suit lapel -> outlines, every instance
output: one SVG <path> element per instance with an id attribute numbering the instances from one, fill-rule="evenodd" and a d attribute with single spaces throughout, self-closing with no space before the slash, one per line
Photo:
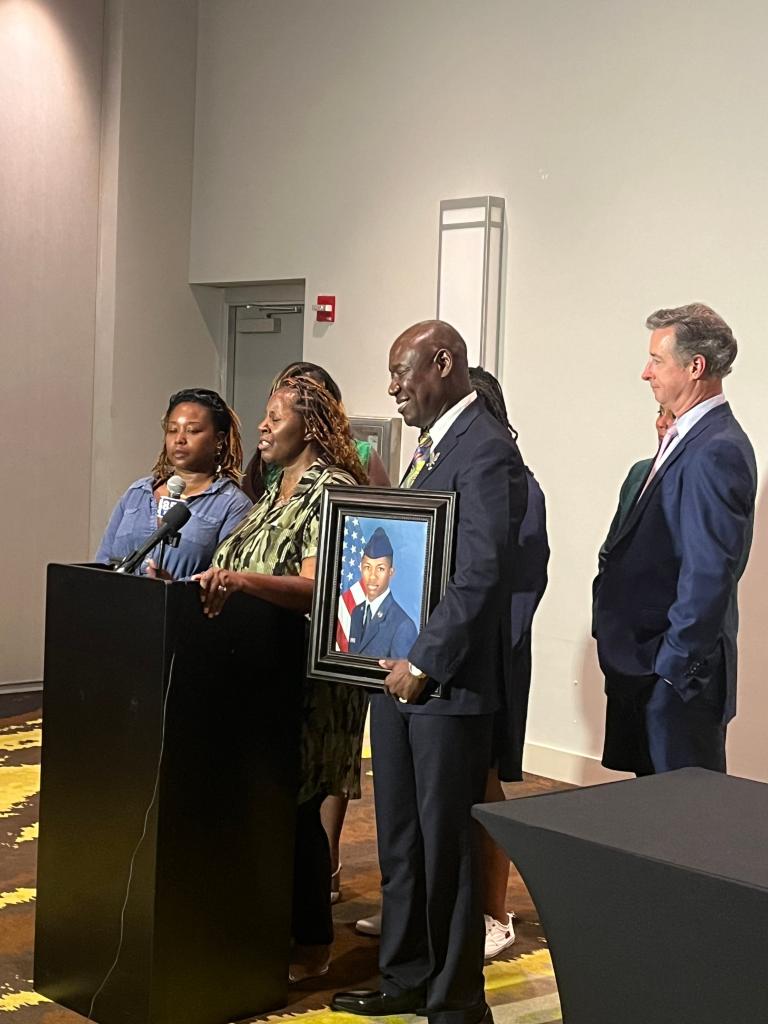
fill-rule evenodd
<path id="1" fill-rule="evenodd" d="M 426 466 L 419 475 L 414 483 L 412 488 L 429 489 L 431 479 L 436 470 L 441 469 L 458 443 L 460 437 L 477 417 L 483 409 L 477 397 L 459 416 L 439 443 L 435 445 L 431 454 L 431 469 Z"/>
<path id="2" fill-rule="evenodd" d="M 719 425 L 724 420 L 732 417 L 729 404 L 724 403 L 703 416 L 685 435 L 675 447 L 654 476 L 625 519 L 609 549 L 610 550 L 626 535 L 632 530 L 639 520 L 647 507 L 651 497 L 659 486 L 661 481 L 670 468 L 680 457 L 688 446 L 709 429 Z"/>

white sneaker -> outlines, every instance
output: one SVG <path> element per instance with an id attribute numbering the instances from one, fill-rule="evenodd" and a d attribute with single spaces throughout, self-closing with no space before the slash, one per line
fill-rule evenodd
<path id="1" fill-rule="evenodd" d="M 513 944 L 516 939 L 512 922 L 515 914 L 509 913 L 507 922 L 503 923 L 488 915 L 484 915 L 486 932 L 485 937 L 485 951 L 484 956 L 485 960 L 490 960 Z"/>
<path id="2" fill-rule="evenodd" d="M 377 937 L 381 935 L 381 913 L 379 912 L 368 918 L 364 918 L 357 920 L 355 928 L 357 932 L 365 935 Z"/>

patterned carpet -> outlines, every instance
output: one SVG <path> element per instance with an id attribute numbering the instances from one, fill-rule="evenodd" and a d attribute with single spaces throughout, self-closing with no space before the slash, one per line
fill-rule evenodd
<path id="1" fill-rule="evenodd" d="M 41 732 L 40 694 L 0 696 L 0 1014 L 13 1015 L 13 1024 L 75 1024 L 82 1018 L 35 993 L 32 986 L 37 810 Z M 269 1020 L 300 1020 L 320 1024 L 361 1024 L 361 1018 L 331 1013 L 328 1009 L 329 996 L 339 988 L 375 986 L 377 943 L 354 932 L 354 921 L 376 910 L 378 879 L 372 811 L 372 784 L 369 770 L 365 771 L 363 799 L 350 805 L 343 840 L 343 900 L 335 907 L 336 940 L 332 965 L 319 990 L 315 981 L 292 987 L 289 1002 L 282 1013 L 270 1015 Z M 497 1024 L 559 1024 L 561 1017 L 552 967 L 532 903 L 519 877 L 513 870 L 507 902 L 518 914 L 516 943 L 508 953 L 486 967 L 486 990 Z M 561 788 L 556 784 L 532 777 L 524 783 L 507 787 L 508 795 L 520 796 Z M 393 1024 L 417 1022 L 419 1017 L 385 1018 Z"/>

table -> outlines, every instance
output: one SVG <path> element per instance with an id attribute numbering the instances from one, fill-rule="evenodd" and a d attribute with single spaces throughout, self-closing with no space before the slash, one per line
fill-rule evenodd
<path id="1" fill-rule="evenodd" d="M 665 774 L 475 807 L 474 813 L 519 869 L 536 905 L 551 951 L 565 1024 L 750 1024 L 768 1021 L 768 785 L 698 769 L 685 769 Z"/>

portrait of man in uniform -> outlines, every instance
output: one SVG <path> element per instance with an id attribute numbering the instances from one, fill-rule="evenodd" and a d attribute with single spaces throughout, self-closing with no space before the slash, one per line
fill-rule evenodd
<path id="1" fill-rule="evenodd" d="M 348 524 L 343 555 L 342 593 L 339 600 L 339 614 L 336 633 L 337 649 L 349 654 L 372 659 L 406 657 L 418 635 L 421 604 L 423 600 L 423 587 L 426 528 L 422 523 L 394 520 L 389 523 L 360 517 Z"/>
<path id="2" fill-rule="evenodd" d="M 390 588 L 391 578 L 395 575 L 394 554 L 390 538 L 382 527 L 377 527 L 364 548 L 360 564 L 360 580 L 365 599 L 357 605 L 352 613 L 349 640 L 349 653 L 376 658 L 401 658 L 406 657 L 418 634 L 416 624 L 395 599 Z"/>

